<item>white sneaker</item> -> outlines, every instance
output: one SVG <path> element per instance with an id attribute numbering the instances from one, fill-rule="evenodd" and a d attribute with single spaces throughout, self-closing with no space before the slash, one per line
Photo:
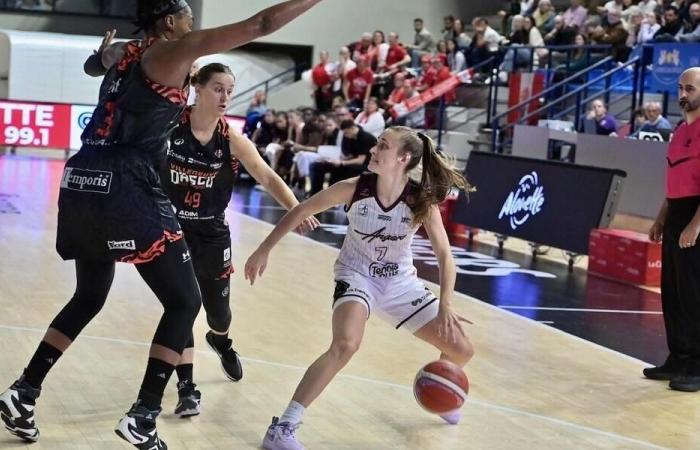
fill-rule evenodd
<path id="1" fill-rule="evenodd" d="M 288 422 L 279 423 L 279 419 L 276 417 L 272 417 L 272 422 L 266 433 L 262 444 L 264 449 L 269 450 L 304 450 L 304 446 L 300 443 L 296 437 L 295 432 L 299 428 L 300 424 L 293 425 Z"/>

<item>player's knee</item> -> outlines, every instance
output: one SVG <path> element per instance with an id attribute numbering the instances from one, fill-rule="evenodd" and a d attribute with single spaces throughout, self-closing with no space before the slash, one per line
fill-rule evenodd
<path id="1" fill-rule="evenodd" d="M 358 351 L 361 343 L 360 339 L 350 338 L 341 338 L 333 341 L 331 345 L 331 352 L 335 357 L 338 360 L 345 363 L 351 359 L 354 354 Z"/>
<path id="2" fill-rule="evenodd" d="M 452 351 L 452 357 L 455 363 L 463 366 L 469 361 L 471 360 L 474 355 L 474 348 L 472 344 L 468 338 L 464 337 L 464 338 L 458 340 L 453 346 Z"/>

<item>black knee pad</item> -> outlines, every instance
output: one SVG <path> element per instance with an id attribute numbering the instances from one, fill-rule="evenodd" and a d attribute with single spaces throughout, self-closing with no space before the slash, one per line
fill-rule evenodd
<path id="1" fill-rule="evenodd" d="M 232 316 L 230 306 L 230 281 L 227 277 L 226 279 L 210 279 L 206 280 L 200 279 L 199 283 L 202 294 L 202 300 L 204 308 L 207 314 L 207 322 L 210 328 L 219 332 L 224 332 L 228 330 L 231 322 Z"/>

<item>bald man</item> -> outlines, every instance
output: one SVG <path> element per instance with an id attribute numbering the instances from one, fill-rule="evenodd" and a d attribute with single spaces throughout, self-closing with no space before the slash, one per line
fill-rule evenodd
<path id="1" fill-rule="evenodd" d="M 666 198 L 656 219 L 649 232 L 650 239 L 657 242 L 663 237 L 662 248 L 662 303 L 669 355 L 661 366 L 644 369 L 643 373 L 648 378 L 658 380 L 670 380 L 669 387 L 678 391 L 695 392 L 700 390 L 700 245 L 696 245 L 700 226 L 700 66 L 686 70 L 680 77 L 678 87 L 679 104 L 684 114 L 684 120 L 675 131 L 668 148 Z"/>

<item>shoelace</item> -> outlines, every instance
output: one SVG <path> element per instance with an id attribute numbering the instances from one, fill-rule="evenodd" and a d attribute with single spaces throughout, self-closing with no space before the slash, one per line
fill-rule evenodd
<path id="1" fill-rule="evenodd" d="M 280 425 L 280 426 L 283 436 L 288 437 L 295 437 L 295 433 L 298 428 L 300 427 L 301 423 L 300 421 L 298 424 L 293 425 L 289 424 L 285 425 Z"/>

